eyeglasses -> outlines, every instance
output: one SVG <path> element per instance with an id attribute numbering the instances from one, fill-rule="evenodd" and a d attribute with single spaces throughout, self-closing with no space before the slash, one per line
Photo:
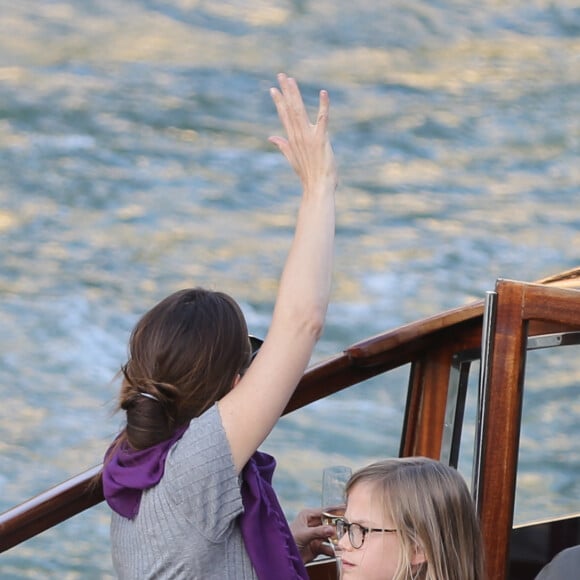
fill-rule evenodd
<path id="1" fill-rule="evenodd" d="M 353 548 L 358 549 L 363 546 L 366 535 L 373 532 L 380 532 L 393 533 L 398 531 L 395 529 L 391 529 L 371 528 L 365 527 L 357 523 L 350 523 L 341 518 L 336 518 L 336 526 L 337 538 L 340 540 L 348 531 L 349 540 Z"/>

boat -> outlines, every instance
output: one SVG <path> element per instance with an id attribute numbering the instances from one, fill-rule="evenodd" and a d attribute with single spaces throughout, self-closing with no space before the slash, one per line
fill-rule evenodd
<path id="1" fill-rule="evenodd" d="M 525 373 L 528 354 L 533 349 L 547 349 L 580 344 L 580 271 L 580 267 L 534 282 L 526 282 L 500 278 L 481 300 L 413 322 L 353 344 L 340 353 L 307 369 L 285 411 L 289 413 L 376 376 L 405 367 L 409 372 L 399 456 L 420 455 L 435 458 L 457 467 L 465 422 L 465 408 L 468 391 L 475 382 L 477 404 L 474 423 L 471 489 L 481 522 L 488 579 L 493 580 L 532 580 L 543 566 L 562 550 L 580 543 L 580 512 L 557 516 L 547 514 L 540 520 L 514 525 L 514 517 L 524 393 L 526 389 Z M 98 465 L 0 514 L 0 553 L 5 551 L 103 501 L 103 495 L 98 478 L 102 466 Z M 308 568 L 312 580 L 336 579 L 336 564 L 332 558 L 314 561 Z M 477 381 L 469 380 L 474 361 L 479 361 Z"/>

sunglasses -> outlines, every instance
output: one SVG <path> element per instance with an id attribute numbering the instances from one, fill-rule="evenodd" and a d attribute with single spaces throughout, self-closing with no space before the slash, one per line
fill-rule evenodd
<path id="1" fill-rule="evenodd" d="M 253 361 L 257 354 L 264 341 L 261 339 L 253 335 L 249 335 L 249 339 L 251 347 L 251 350 L 250 363 Z"/>

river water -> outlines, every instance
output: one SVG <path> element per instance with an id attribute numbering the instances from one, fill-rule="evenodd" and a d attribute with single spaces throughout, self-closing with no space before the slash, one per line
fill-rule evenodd
<path id="1" fill-rule="evenodd" d="M 199 285 L 226 290 L 240 301 L 253 334 L 263 335 L 268 325 L 278 276 L 290 241 L 299 191 L 294 176 L 267 139 L 279 126 L 268 92 L 279 70 L 297 76 L 313 112 L 320 87 L 331 94 L 331 128 L 341 173 L 338 209 L 336 274 L 327 327 L 312 362 L 319 361 L 366 337 L 484 296 L 498 276 L 532 280 L 578 265 L 580 241 L 580 10 L 575 0 L 439 1 L 415 0 L 307 1 L 106 0 L 0 1 L 0 512 L 98 462 L 122 420 L 112 412 L 117 385 L 112 378 L 124 360 L 129 331 L 141 313 L 165 295 L 184 286 Z M 289 518 L 304 504 L 318 504 L 322 466 L 343 463 L 356 467 L 381 456 L 397 454 L 405 386 L 402 372 L 285 417 L 263 447 L 280 460 L 275 482 Z M 580 370 L 574 357 L 536 360 L 525 411 L 533 419 L 524 436 L 522 488 L 516 519 L 536 518 L 545 506 L 561 512 L 578 511 L 580 458 L 577 450 Z M 111 578 L 107 508 L 100 506 L 0 556 L 1 578 Z"/>

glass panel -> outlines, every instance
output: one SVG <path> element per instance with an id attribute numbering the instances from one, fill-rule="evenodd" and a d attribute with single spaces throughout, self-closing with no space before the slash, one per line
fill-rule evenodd
<path id="1" fill-rule="evenodd" d="M 472 480 L 474 453 L 475 435 L 475 427 L 477 414 L 478 392 L 478 384 L 480 368 L 480 360 L 474 360 L 471 364 L 469 375 L 463 425 L 461 436 L 460 450 L 458 462 L 458 469 L 465 478 L 471 490 L 472 487 Z"/>
<path id="2" fill-rule="evenodd" d="M 580 512 L 580 375 L 580 346 L 566 346 L 564 347 L 528 351 L 526 370 L 515 511 L 515 524 L 519 523 Z"/>

